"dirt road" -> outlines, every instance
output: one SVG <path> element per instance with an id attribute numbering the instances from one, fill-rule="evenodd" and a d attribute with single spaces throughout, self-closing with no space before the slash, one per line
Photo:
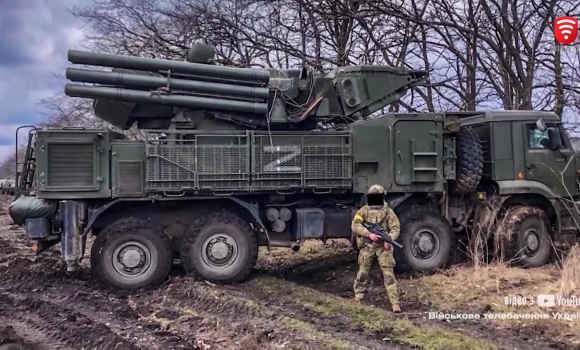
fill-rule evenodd
<path id="1" fill-rule="evenodd" d="M 242 285 L 220 287 L 186 277 L 178 267 L 162 286 L 133 293 L 105 290 L 91 279 L 85 258 L 83 271 L 68 275 L 60 265 L 58 248 L 34 257 L 30 251 L 30 242 L 22 237 L 21 229 L 13 225 L 6 213 L 9 199 L 5 196 L 0 204 L 0 350 L 33 349 L 100 349 L 144 349 L 197 349 L 452 349 L 571 349 L 570 344 L 548 340 L 542 333 L 498 327 L 483 321 L 447 322 L 427 319 L 426 313 L 432 305 L 418 301 L 406 289 L 413 286 L 414 280 L 401 280 L 405 312 L 399 316 L 391 313 L 382 288 L 379 271 L 375 271 L 373 292 L 366 305 L 353 303 L 351 287 L 356 266 L 354 254 L 343 244 L 313 245 L 298 254 L 282 251 L 261 255 L 258 267 L 250 280 Z M 13 348 L 3 347 L 8 343 L 18 344 Z"/>

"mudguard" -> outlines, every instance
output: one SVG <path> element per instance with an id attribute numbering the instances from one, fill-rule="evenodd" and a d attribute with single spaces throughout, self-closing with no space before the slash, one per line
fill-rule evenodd
<path id="1" fill-rule="evenodd" d="M 529 193 L 538 194 L 543 196 L 550 200 L 559 198 L 548 186 L 540 182 L 524 180 L 506 180 L 504 181 L 498 181 L 496 182 L 499 188 L 499 194 L 503 195 L 520 194 L 524 194 Z"/>
<path id="2" fill-rule="evenodd" d="M 558 196 L 547 186 L 541 182 L 524 180 L 507 180 L 496 182 L 499 188 L 499 194 L 501 195 L 508 196 L 518 194 L 534 194 L 539 195 L 547 199 L 556 214 L 557 218 L 555 226 L 556 231 L 560 231 L 561 219 L 562 219 L 561 214 L 563 209 Z"/>

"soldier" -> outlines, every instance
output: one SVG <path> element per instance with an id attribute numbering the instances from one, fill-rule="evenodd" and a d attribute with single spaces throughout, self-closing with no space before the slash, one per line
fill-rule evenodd
<path id="1" fill-rule="evenodd" d="M 352 221 L 351 228 L 356 237 L 356 242 L 359 249 L 359 255 L 358 259 L 359 269 L 354 284 L 355 300 L 359 302 L 364 298 L 369 275 L 369 271 L 376 255 L 383 275 L 385 287 L 392 306 L 393 312 L 397 313 L 401 312 L 397 284 L 393 269 L 396 263 L 393 253 L 393 247 L 388 243 L 379 244 L 379 236 L 368 231 L 362 224 L 364 222 L 371 224 L 382 224 L 389 235 L 395 240 L 400 235 L 400 223 L 398 218 L 394 212 L 383 199 L 386 192 L 382 186 L 378 185 L 374 185 L 369 188 L 367 195 L 367 204 L 357 211 Z"/>

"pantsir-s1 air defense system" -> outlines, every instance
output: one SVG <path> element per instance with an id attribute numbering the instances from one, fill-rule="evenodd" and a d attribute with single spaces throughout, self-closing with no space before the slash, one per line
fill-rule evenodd
<path id="1" fill-rule="evenodd" d="M 80 64 L 116 67 L 110 72 L 94 71 L 68 68 L 65 76 L 73 82 L 105 84 L 100 86 L 66 85 L 65 91 L 68 96 L 91 98 L 95 99 L 95 115 L 122 129 L 126 129 L 136 122 L 140 129 L 167 129 L 177 122 L 176 115 L 180 114 L 190 124 L 187 128 L 203 129 L 306 130 L 316 129 L 318 123 L 333 123 L 344 125 L 369 115 L 400 98 L 409 89 L 423 82 L 426 76 L 425 72 L 378 66 L 361 66 L 337 68 L 332 72 L 333 78 L 315 74 L 306 69 L 284 70 L 262 70 L 208 65 L 214 55 L 212 47 L 198 44 L 191 49 L 188 56 L 189 62 L 178 62 L 145 58 L 69 51 L 69 62 Z M 389 85 L 384 84 L 388 77 Z"/>
<path id="2" fill-rule="evenodd" d="M 499 229 L 512 233 L 508 256 L 526 267 L 545 265 L 552 251 L 550 242 L 560 233 L 575 232 L 571 207 L 579 194 L 576 184 L 578 169 L 574 152 L 558 117 L 551 112 L 507 111 L 378 114 L 427 79 L 426 72 L 383 66 L 341 66 L 324 75 L 305 69 L 258 69 L 219 65 L 212 46 L 195 44 L 184 62 L 69 50 L 69 62 L 101 69 L 67 68 L 67 96 L 93 99 L 94 114 L 123 131 L 135 126 L 142 131 L 143 139 L 127 139 L 123 134 L 108 129 L 56 128 L 30 128 L 26 155 L 17 175 L 16 195 L 9 212 L 14 222 L 25 227 L 26 235 L 36 241 L 38 253 L 58 243 L 69 269 L 73 270 L 84 253 L 88 233 L 97 236 L 90 252 L 91 269 L 99 281 L 120 288 L 132 289 L 163 282 L 177 257 L 187 271 L 214 282 L 235 283 L 245 280 L 256 262 L 259 246 L 288 247 L 298 252 L 305 239 L 351 238 L 350 224 L 355 211 L 364 204 L 367 188 L 376 183 L 389 190 L 385 199 L 398 215 L 403 227 L 397 241 L 404 247 L 395 249 L 398 270 L 432 271 L 451 263 L 458 241 L 476 248 L 491 240 Z M 550 176 L 552 170 L 562 173 L 562 178 Z"/>

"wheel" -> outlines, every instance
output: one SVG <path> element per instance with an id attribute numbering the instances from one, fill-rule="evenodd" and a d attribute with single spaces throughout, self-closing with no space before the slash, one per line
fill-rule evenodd
<path id="1" fill-rule="evenodd" d="M 235 213 L 218 209 L 218 212 L 200 213 L 191 225 L 186 233 L 184 243 L 181 248 L 181 261 L 184 268 L 188 273 L 196 274 L 207 280 L 218 283 L 231 284 L 240 283 L 248 277 L 255 265 L 258 255 L 258 248 L 257 235 L 247 222 Z"/>
<path id="2" fill-rule="evenodd" d="M 399 272 L 408 272 L 415 271 L 428 272 L 447 266 L 452 260 L 455 252 L 456 242 L 455 236 L 449 223 L 442 215 L 433 208 L 429 206 L 412 206 L 404 208 L 398 216 L 401 223 L 401 232 L 397 241 L 403 245 L 403 249 L 395 248 L 396 267 Z"/>
<path id="3" fill-rule="evenodd" d="M 160 225 L 141 219 L 129 217 L 120 219 L 102 230 L 93 243 L 90 259 L 92 272 L 96 279 L 106 285 L 122 289 L 134 289 L 149 286 L 154 286 L 163 282 L 169 274 L 173 259 L 173 254 L 171 246 L 171 240 Z"/>
<path id="4" fill-rule="evenodd" d="M 502 221 L 502 225 L 501 232 L 506 232 L 510 234 L 509 247 L 506 258 L 508 261 L 520 266 L 530 268 L 543 266 L 550 260 L 552 252 L 554 251 L 551 236 L 551 230 L 545 212 L 539 208 L 527 206 L 514 206 L 507 211 Z"/>
<path id="5" fill-rule="evenodd" d="M 457 136 L 457 177 L 455 181 L 450 182 L 450 190 L 453 194 L 462 195 L 471 193 L 475 191 L 481 179 L 483 171 L 483 150 L 477 133 L 471 127 L 463 127 Z"/>

